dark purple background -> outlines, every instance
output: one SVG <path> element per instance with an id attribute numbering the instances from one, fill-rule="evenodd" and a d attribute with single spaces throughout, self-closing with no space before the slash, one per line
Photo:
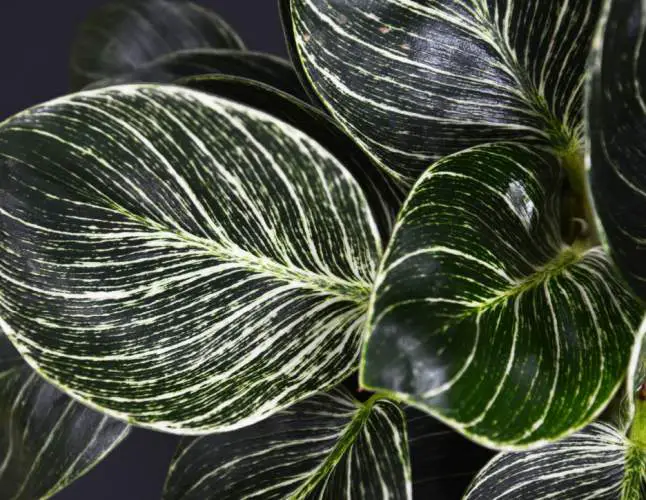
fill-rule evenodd
<path id="1" fill-rule="evenodd" d="M 3 70 L 0 76 L 0 121 L 25 108 L 64 94 L 68 92 L 68 56 L 77 26 L 91 10 L 103 4 L 106 0 L 0 0 L 0 54 Z M 53 500 L 159 500 L 169 463 L 177 442 L 175 437 L 137 429 L 110 455 L 93 470 L 56 496 Z M 285 55 L 284 43 L 279 19 L 277 0 L 198 0 L 201 4 L 215 10 L 237 30 L 250 49 Z"/>

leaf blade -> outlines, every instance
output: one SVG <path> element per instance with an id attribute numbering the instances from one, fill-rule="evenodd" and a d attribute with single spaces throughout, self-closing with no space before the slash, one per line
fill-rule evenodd
<path id="1" fill-rule="evenodd" d="M 252 108 L 179 87 L 135 85 L 85 92 L 40 106 L 3 124 L 0 134 L 4 195 L 0 222 L 8 238 L 0 259 L 3 329 L 22 348 L 22 354 L 51 380 L 86 403 L 136 424 L 174 432 L 196 434 L 248 425 L 343 379 L 355 366 L 365 312 L 364 304 L 381 250 L 380 237 L 362 191 L 344 167 L 320 145 L 292 127 Z M 8 249 L 16 244 L 24 249 L 18 255 Z"/>
<path id="2" fill-rule="evenodd" d="M 601 248 L 581 252 L 561 242 L 559 193 L 563 172 L 553 156 L 512 143 L 481 146 L 453 155 L 435 164 L 418 182 L 404 206 L 379 271 L 371 305 L 361 367 L 362 385 L 371 389 L 391 391 L 406 402 L 436 416 L 471 439 L 491 448 L 513 449 L 541 445 L 581 428 L 597 416 L 615 393 L 624 375 L 642 308 L 625 287 Z M 515 408 L 514 416 L 508 416 L 508 408 Z"/>

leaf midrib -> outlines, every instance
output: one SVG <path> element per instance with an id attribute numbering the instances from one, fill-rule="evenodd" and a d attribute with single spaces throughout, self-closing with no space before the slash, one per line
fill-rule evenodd
<path id="1" fill-rule="evenodd" d="M 111 208 L 128 218 L 137 222 L 145 228 L 164 235 L 170 239 L 175 239 L 196 247 L 201 248 L 219 260 L 232 263 L 240 263 L 242 268 L 261 274 L 268 274 L 281 281 L 292 283 L 301 283 L 303 287 L 327 295 L 332 295 L 363 306 L 367 309 L 372 286 L 369 282 L 351 281 L 334 276 L 319 274 L 296 266 L 292 267 L 274 261 L 266 257 L 256 255 L 241 248 L 229 240 L 229 248 L 211 239 L 196 236 L 186 231 L 177 229 L 173 230 L 148 218 L 133 213 L 111 202 Z"/>

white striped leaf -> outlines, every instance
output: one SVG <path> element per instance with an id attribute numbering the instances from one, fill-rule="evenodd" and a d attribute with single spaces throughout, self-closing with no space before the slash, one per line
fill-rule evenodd
<path id="1" fill-rule="evenodd" d="M 612 257 L 633 289 L 642 299 L 646 298 L 646 194 L 646 170 L 643 165 L 646 152 L 646 49 L 643 42 L 646 28 L 646 2 L 639 0 L 615 0 L 608 3 L 594 45 L 587 88 L 586 118 L 587 122 L 587 163 L 590 168 L 589 179 L 596 209 Z"/>
<path id="2" fill-rule="evenodd" d="M 432 414 L 472 439 L 493 448 L 518 449 L 550 442 L 587 425 L 609 402 L 624 377 L 642 307 L 626 289 L 600 246 L 589 249 L 566 245 L 561 236 L 559 198 L 564 173 L 554 156 L 512 143 L 480 146 L 442 159 L 429 169 L 416 184 L 401 212 L 377 277 L 369 315 L 368 333 L 361 370 L 362 384 L 369 389 L 389 391 L 401 399 Z"/>
<path id="3" fill-rule="evenodd" d="M 21 113 L 0 126 L 0 294 L 0 324 L 31 364 L 68 393 L 119 418 L 156 429 L 195 434 L 233 429 L 251 424 L 317 391 L 337 384 L 356 367 L 369 296 L 382 246 L 367 200 L 354 178 L 324 147 L 294 127 L 244 105 L 180 87 L 133 85 L 86 92 L 62 98 Z"/>
<path id="4" fill-rule="evenodd" d="M 595 499 L 604 500 L 640 500 L 640 475 L 638 451 L 630 445 L 626 438 L 612 427 L 605 424 L 596 423 L 561 441 L 539 449 L 516 453 L 502 453 L 495 458 L 480 472 L 465 495 L 464 500 L 513 500 L 529 498 L 539 500 L 551 498 L 573 500 Z M 642 463 L 646 468 L 646 459 Z"/>
<path id="5" fill-rule="evenodd" d="M 183 500 L 259 498 L 266 500 L 287 498 L 294 499 L 314 498 L 335 500 L 350 499 L 411 499 L 410 468 L 404 415 L 397 405 L 387 400 L 371 400 L 363 405 L 355 400 L 344 390 L 336 389 L 328 394 L 320 394 L 299 403 L 249 428 L 182 441 L 171 466 L 165 489 L 164 500 Z"/>
<path id="6" fill-rule="evenodd" d="M 322 111 L 285 92 L 260 82 L 231 76 L 206 74 L 178 79 L 176 84 L 233 100 L 263 111 L 297 128 L 315 140 L 329 151 L 346 167 L 361 186 L 373 210 L 374 217 L 384 241 L 390 237 L 395 218 L 405 196 L 397 187 L 338 126 L 335 121 Z"/>
<path id="7" fill-rule="evenodd" d="M 281 90 L 295 97 L 305 101 L 309 99 L 303 89 L 295 70 L 289 62 L 281 58 L 268 54 L 240 50 L 203 48 L 177 51 L 163 56 L 128 73 L 92 83 L 87 89 L 98 88 L 127 83 L 173 83 L 178 80 L 199 75 L 224 74 L 257 81 Z"/>
<path id="8" fill-rule="evenodd" d="M 219 16 L 195 3 L 185 0 L 112 0 L 92 13 L 81 26 L 72 48 L 71 65 L 72 89 L 78 90 L 93 82 L 131 72 L 139 67 L 163 56 L 179 50 L 210 47 L 215 48 L 244 49 L 244 45 L 238 36 Z"/>
<path id="9" fill-rule="evenodd" d="M 357 1 L 291 0 L 292 30 L 301 61 L 314 89 L 332 113 L 363 147 L 397 178 L 408 185 L 414 182 L 434 160 L 474 145 L 503 140 L 551 146 L 554 150 L 565 153 L 578 148 L 581 137 L 582 91 L 585 63 L 602 0 L 365 0 Z"/>
<path id="10" fill-rule="evenodd" d="M 33 500 L 50 497 L 88 471 L 125 438 L 128 432 L 127 425 L 92 410 L 73 400 L 47 383 L 22 361 L 5 336 L 0 333 L 0 497 L 4 500 Z"/>

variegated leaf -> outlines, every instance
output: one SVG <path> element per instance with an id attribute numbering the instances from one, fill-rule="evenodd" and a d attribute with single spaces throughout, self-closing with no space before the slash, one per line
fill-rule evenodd
<path id="1" fill-rule="evenodd" d="M 642 299 L 646 298 L 646 172 L 644 165 L 646 151 L 646 48 L 643 43 L 646 26 L 646 2 L 639 0 L 614 0 L 608 3 L 595 41 L 590 63 L 590 76 L 588 80 L 586 113 L 588 133 L 587 162 L 590 169 L 590 184 L 596 208 L 611 255 L 629 284 Z"/>
<path id="2" fill-rule="evenodd" d="M 93 12 L 81 26 L 73 46 L 71 61 L 71 78 L 73 90 L 78 90 L 95 81 L 111 78 L 130 72 L 160 57 L 179 50 L 210 47 L 217 48 L 244 49 L 244 44 L 233 30 L 216 14 L 193 2 L 182 0 L 112 0 L 105 5 Z"/>
<path id="3" fill-rule="evenodd" d="M 596 499 L 603 500 L 641 500 L 639 480 L 644 471 L 634 461 L 638 450 L 632 448 L 624 436 L 608 425 L 602 424 L 593 424 L 585 429 L 561 441 L 536 450 L 517 453 L 501 453 L 480 472 L 465 496 L 465 500 L 513 500 L 529 498 L 537 500 L 554 498 L 572 500 Z M 646 461 L 641 463 L 646 468 Z"/>
<path id="4" fill-rule="evenodd" d="M 252 427 L 228 433 L 183 440 L 173 461 L 165 489 L 164 500 L 183 500 L 260 498 L 264 500 L 288 498 L 352 499 L 411 499 L 410 469 L 404 415 L 397 405 L 387 400 L 371 400 L 365 404 L 354 401 L 345 390 L 337 389 L 327 394 L 320 394 L 280 412 Z"/>
<path id="5" fill-rule="evenodd" d="M 412 184 L 434 160 L 474 145 L 503 140 L 511 140 L 550 147 L 564 154 L 580 146 L 582 92 L 585 64 L 602 0 L 535 0 L 291 0 L 292 26 L 300 58 L 313 87 L 334 116 L 374 158 L 403 183 Z"/>
<path id="6" fill-rule="evenodd" d="M 66 392 L 117 417 L 156 429 L 195 434 L 234 429 L 251 424 L 344 379 L 356 366 L 369 296 L 381 251 L 380 238 L 366 198 L 354 178 L 322 145 L 293 127 L 253 108 L 181 87 L 129 85 L 71 95 L 34 108 L 0 125 L 0 290 L 0 324 L 29 361 Z"/>
<path id="7" fill-rule="evenodd" d="M 394 392 L 400 399 L 431 413 L 470 438 L 493 448 L 518 449 L 547 443 L 571 433 L 592 421 L 609 402 L 624 377 L 641 311 L 640 303 L 627 291 L 602 249 L 566 245 L 561 236 L 560 218 L 561 166 L 552 156 L 515 143 L 480 146 L 445 158 L 430 168 L 416 184 L 401 212 L 378 275 L 372 299 L 361 377 L 365 388 Z"/>
<path id="8" fill-rule="evenodd" d="M 263 111 L 297 128 L 315 140 L 329 151 L 346 167 L 361 186 L 372 208 L 378 226 L 384 241 L 390 237 L 395 218 L 404 198 L 403 193 L 338 126 L 334 120 L 320 110 L 278 89 L 257 81 L 223 75 L 210 75 L 206 74 L 179 79 L 177 84 L 233 100 Z"/>
<path id="9" fill-rule="evenodd" d="M 261 82 L 302 100 L 309 100 L 291 64 L 284 59 L 268 54 L 247 51 L 223 49 L 206 49 L 187 49 L 163 56 L 148 64 L 138 67 L 135 71 L 95 82 L 87 87 L 88 89 L 105 87 L 119 84 L 148 82 L 153 83 L 173 83 L 181 79 L 203 75 L 212 75 L 221 74 L 235 76 Z"/>
<path id="10" fill-rule="evenodd" d="M 128 433 L 127 425 L 91 410 L 60 392 L 37 375 L 30 367 L 25 364 L 4 335 L 0 333 L 0 497 L 4 500 L 33 500 L 50 497 L 85 473 L 113 449 Z"/>

